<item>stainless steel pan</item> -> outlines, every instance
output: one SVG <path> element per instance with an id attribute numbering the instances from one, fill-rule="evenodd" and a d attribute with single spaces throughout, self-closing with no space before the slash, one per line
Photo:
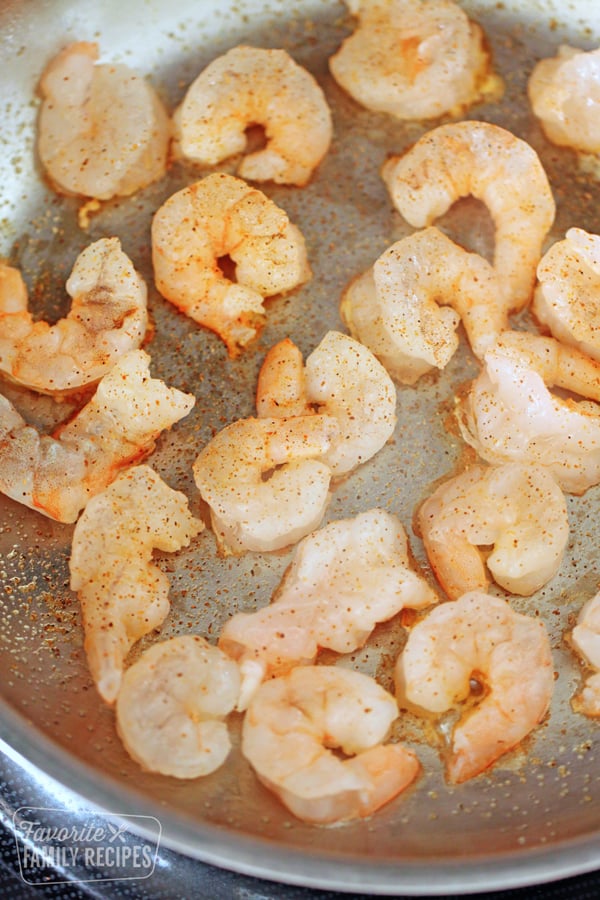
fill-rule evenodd
<path id="1" fill-rule="evenodd" d="M 91 240 L 116 233 L 148 283 L 156 332 L 150 347 L 153 374 L 198 396 L 194 412 L 161 440 L 151 462 L 174 487 L 187 491 L 196 512 L 200 509 L 190 465 L 214 429 L 251 412 L 258 368 L 268 345 L 289 334 L 306 354 L 330 327 L 341 328 L 337 305 L 343 286 L 409 228 L 392 209 L 377 170 L 388 152 L 401 152 L 433 123 L 397 123 L 359 108 L 331 81 L 326 62 L 351 26 L 342 3 L 299 0 L 293 3 L 218 0 L 133 0 L 126 4 L 110 0 L 5 0 L 0 9 L 0 106 L 2 113 L 0 168 L 0 253 L 22 267 L 41 316 L 65 314 L 64 281 L 78 252 Z M 550 629 L 558 678 L 550 716 L 534 735 L 486 774 L 458 788 L 446 785 L 437 752 L 427 744 L 416 719 L 402 718 L 397 734 L 416 748 L 425 771 L 416 787 L 367 821 L 331 828 L 314 828 L 293 820 L 257 781 L 239 753 L 239 722 L 233 722 L 235 747 L 227 764 L 213 776 L 187 784 L 140 772 L 123 751 L 115 733 L 112 711 L 101 704 L 90 682 L 83 653 L 77 601 L 68 589 L 68 560 L 72 527 L 56 524 L 4 498 L 0 498 L 1 733 L 8 747 L 82 796 L 84 802 L 115 812 L 158 816 L 166 843 L 179 851 L 232 869 L 298 884 L 386 893 L 440 894 L 530 884 L 600 866 L 600 791 L 596 724 L 574 714 L 569 703 L 582 675 L 563 638 L 580 606 L 596 589 L 600 493 L 593 488 L 582 499 L 569 498 L 572 536 L 560 575 L 534 598 L 514 601 L 517 608 L 540 614 Z M 149 77 L 172 108 L 191 80 L 215 55 L 240 42 L 285 48 L 320 79 L 333 109 L 336 135 L 333 147 L 311 184 L 304 189 L 265 187 L 305 233 L 315 277 L 302 290 L 270 304 L 267 326 L 258 344 L 236 361 L 229 360 L 219 340 L 175 312 L 153 289 L 149 244 L 150 215 L 170 193 L 206 172 L 175 166 L 166 179 L 133 198 L 106 204 L 84 234 L 77 225 L 77 200 L 56 197 L 43 182 L 35 155 L 36 82 L 44 65 L 59 48 L 74 39 L 98 39 L 105 59 L 125 62 Z M 535 60 L 566 40 L 587 49 L 600 42 L 600 7 L 589 2 L 523 2 L 463 4 L 485 28 L 507 90 L 502 102 L 474 108 L 470 116 L 500 123 L 532 143 L 540 154 L 553 186 L 559 212 L 549 241 L 560 238 L 571 224 L 600 232 L 600 188 L 577 171 L 573 154 L 548 145 L 526 106 L 526 78 Z M 453 393 L 477 368 L 464 348 L 440 376 L 398 391 L 398 428 L 393 442 L 336 490 L 326 518 L 335 519 L 380 503 L 399 515 L 408 529 L 415 560 L 430 577 L 421 545 L 411 529 L 413 508 L 437 479 L 459 467 L 464 449 L 451 420 Z M 172 609 L 161 636 L 196 631 L 214 639 L 231 612 L 266 603 L 289 561 L 290 553 L 219 559 L 208 529 L 187 551 L 160 559 L 172 582 Z M 381 625 L 353 663 L 391 686 L 391 662 L 403 639 L 399 624 Z M 445 225 L 473 248 L 489 253 L 492 236 L 484 210 L 466 201 L 447 217 Z M 2 386 L 40 427 L 61 419 L 71 410 Z"/>

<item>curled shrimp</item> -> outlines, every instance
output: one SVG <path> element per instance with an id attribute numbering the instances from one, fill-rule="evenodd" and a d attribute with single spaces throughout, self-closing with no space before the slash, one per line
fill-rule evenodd
<path id="1" fill-rule="evenodd" d="M 156 285 L 161 294 L 192 319 L 217 333 L 227 346 L 230 355 L 234 356 L 255 337 L 264 320 L 265 312 L 263 304 L 265 298 L 290 291 L 311 277 L 303 236 L 297 227 L 290 222 L 285 212 L 259 190 L 226 173 L 216 173 L 188 186 L 169 197 L 155 214 L 152 223 L 152 255 Z M 228 256 L 235 264 L 235 281 L 231 281 L 220 268 L 219 260 Z"/>
<path id="2" fill-rule="evenodd" d="M 39 83 L 43 100 L 39 116 L 38 149 L 41 161 L 53 185 L 59 192 L 103 200 L 118 196 L 127 196 L 161 178 L 165 174 L 171 131 L 169 117 L 156 92 L 146 80 L 132 72 L 127 66 L 118 64 L 97 64 L 99 49 L 96 43 L 79 42 L 67 46 L 47 66 Z"/>
<path id="3" fill-rule="evenodd" d="M 84 645 L 91 674 L 101 696 L 108 703 L 114 702 L 119 691 L 125 657 L 135 642 L 162 624 L 169 610 L 169 579 L 151 560 L 153 549 L 174 552 L 186 546 L 205 526 L 191 515 L 185 495 L 170 488 L 150 466 L 141 464 L 123 472 L 103 491 L 90 500 L 75 526 L 69 565 L 71 589 L 77 593 L 81 606 L 85 638 Z"/>
<path id="4" fill-rule="evenodd" d="M 270 551 L 280 549 L 296 542 L 319 525 L 330 497 L 329 490 L 332 470 L 322 460 L 337 433 L 337 420 L 325 415 L 312 415 L 286 418 L 248 418 L 235 421 L 217 433 L 202 450 L 193 465 L 194 480 L 202 497 L 209 506 L 213 531 L 222 552 L 238 554 L 248 551 Z"/>
<path id="5" fill-rule="evenodd" d="M 448 112 L 459 115 L 491 89 L 490 62 L 480 26 L 470 20 L 460 7 L 450 0 L 346 0 L 351 12 L 359 18 L 357 27 L 328 62 L 335 80 L 359 103 L 372 110 L 388 113 L 402 119 L 424 119 L 438 117 Z M 498 93 L 499 83 L 497 78 L 494 91 Z"/>
<path id="6" fill-rule="evenodd" d="M 522 332 L 506 332 L 486 355 L 483 370 L 457 405 L 457 414 L 462 436 L 486 462 L 496 465 L 507 462 L 516 462 L 548 468 L 562 489 L 570 493 L 580 494 L 600 481 L 600 408 L 595 400 L 600 400 L 600 364 L 573 348 L 562 345 L 554 339 Z M 549 390 L 556 385 L 592 400 L 564 398 Z"/>
<path id="7" fill-rule="evenodd" d="M 475 466 L 440 485 L 421 506 L 418 513 L 418 523 L 428 557 L 438 579 L 451 600 L 473 590 L 486 591 L 489 583 L 488 570 L 496 582 L 508 591 L 522 595 L 531 595 L 554 577 L 560 566 L 568 539 L 569 529 L 566 501 L 560 488 L 546 468 L 509 463 L 505 465 L 487 468 Z M 491 545 L 493 550 L 485 556 L 479 548 Z"/>
<path id="8" fill-rule="evenodd" d="M 437 127 L 424 135 L 402 156 L 391 156 L 384 165 L 381 172 L 396 208 L 413 227 L 422 228 L 446 213 L 457 199 L 472 195 L 487 205 L 495 227 L 494 266 L 503 289 L 503 297 L 508 312 L 521 309 L 530 301 L 543 242 L 554 220 L 555 205 L 548 179 L 537 154 L 529 144 L 499 126 L 484 122 L 463 121 Z"/>
<path id="9" fill-rule="evenodd" d="M 573 700 L 573 707 L 576 711 L 589 716 L 600 716 L 600 592 L 587 601 L 580 611 L 577 622 L 571 633 L 571 642 L 578 653 L 592 672 L 586 676 L 584 684 L 580 692 Z"/>
<path id="10" fill-rule="evenodd" d="M 116 704 L 117 730 L 127 752 L 145 770 L 184 779 L 189 779 L 207 775 L 219 768 L 227 759 L 232 745 L 225 717 L 235 708 L 239 687 L 239 676 L 236 664 L 217 648 L 198 635 L 185 635 L 156 643 L 146 650 L 124 673 Z"/>
<path id="11" fill-rule="evenodd" d="M 414 781 L 420 769 L 419 762 L 411 751 L 397 743 L 382 744 L 399 712 L 394 698 L 369 677 L 355 671 L 331 666 L 300 666 L 261 685 L 251 702 L 244 719 L 242 737 L 242 751 L 262 783 L 273 792 L 294 815 L 306 822 L 324 824 L 369 816 L 400 793 Z M 329 748 L 339 748 L 349 758 L 342 759 Z"/>
<path id="12" fill-rule="evenodd" d="M 564 240 L 554 243 L 542 258 L 537 269 L 538 283 L 535 290 L 532 308 L 538 320 L 548 327 L 554 337 L 561 341 L 577 348 L 600 362 L 600 235 L 589 233 L 579 228 L 569 228 Z"/>
<path id="13" fill-rule="evenodd" d="M 352 334 L 372 351 L 396 381 L 413 385 L 423 374 L 435 368 L 441 369 L 448 363 L 458 346 L 457 326 L 462 320 L 474 352 L 480 359 L 508 324 L 508 315 L 496 272 L 480 254 L 467 252 L 434 227 L 428 227 L 396 242 L 381 255 L 370 269 L 352 281 L 343 294 L 340 309 L 342 318 Z"/>
<path id="14" fill-rule="evenodd" d="M 0 394 L 0 491 L 19 502 L 61 522 L 74 522 L 91 497 L 106 488 L 122 469 L 142 460 L 152 452 L 161 433 L 189 413 L 195 402 L 193 395 L 186 394 L 149 375 L 150 356 L 142 350 L 133 350 L 123 356 L 100 382 L 93 397 L 71 420 L 55 429 L 52 435 L 41 434 L 27 423 L 7 399 Z"/>
<path id="15" fill-rule="evenodd" d="M 554 675 L 550 644 L 546 628 L 541 620 L 514 612 L 503 599 L 475 591 L 436 607 L 414 626 L 396 665 L 396 682 L 400 705 L 405 701 L 429 712 L 440 715 L 460 706 L 470 695 L 472 678 L 484 687 L 482 699 L 460 719 L 453 729 L 447 762 L 447 776 L 450 782 L 461 783 L 481 773 L 497 761 L 500 756 L 517 746 L 542 720 L 547 713 L 553 693 Z"/>
<path id="16" fill-rule="evenodd" d="M 353 518 L 335 521 L 305 537 L 297 546 L 293 560 L 276 592 L 270 605 L 251 613 L 238 613 L 225 623 L 219 639 L 219 646 L 239 663 L 242 676 L 241 702 L 244 706 L 263 677 L 281 674 L 295 666 L 314 662 L 319 648 L 328 648 L 339 653 L 349 653 L 363 645 L 377 623 L 390 619 L 404 608 L 419 609 L 436 602 L 436 596 L 425 580 L 413 571 L 409 559 L 406 532 L 398 519 L 382 509 L 372 509 Z"/>
<path id="17" fill-rule="evenodd" d="M 69 315 L 52 326 L 43 321 L 34 321 L 28 306 L 27 291 L 19 270 L 0 264 L 0 372 L 12 381 L 42 393 L 65 394 L 97 383 L 119 358 L 142 344 L 148 325 L 146 285 L 121 247 L 119 238 L 104 238 L 88 246 L 78 257 L 66 284 L 67 293 L 73 299 Z"/>
<path id="18" fill-rule="evenodd" d="M 532 70 L 528 83 L 528 95 L 534 114 L 539 120 L 546 137 L 555 144 L 569 147 L 585 153 L 596 154 L 600 153 L 600 48 L 590 51 L 585 51 L 563 44 L 558 49 L 556 56 L 539 61 Z"/>
<path id="19" fill-rule="evenodd" d="M 214 165 L 247 150 L 247 127 L 257 125 L 264 127 L 266 144 L 262 149 L 246 154 L 236 170 L 243 179 L 304 186 L 329 149 L 332 136 L 331 114 L 323 92 L 314 77 L 282 49 L 264 49 L 242 45 L 235 47 L 213 61 L 204 69 L 189 88 L 184 99 L 174 114 L 176 154 L 198 163 Z"/>

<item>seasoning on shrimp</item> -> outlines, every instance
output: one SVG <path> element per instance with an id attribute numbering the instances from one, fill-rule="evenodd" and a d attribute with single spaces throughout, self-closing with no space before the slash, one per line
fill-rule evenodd
<path id="1" fill-rule="evenodd" d="M 281 674 L 295 666 L 314 662 L 319 648 L 327 648 L 340 653 L 349 653 L 363 645 L 377 623 L 390 619 L 404 608 L 419 609 L 437 602 L 436 595 L 423 578 L 414 572 L 409 559 L 407 535 L 399 519 L 382 509 L 371 509 L 352 518 L 334 521 L 303 539 L 297 546 L 292 562 L 276 592 L 270 605 L 251 613 L 238 613 L 225 623 L 219 639 L 219 646 L 239 663 L 242 676 L 240 708 L 244 708 L 263 677 Z"/>
<path id="2" fill-rule="evenodd" d="M 584 663 L 591 671 L 586 674 L 582 688 L 573 699 L 572 704 L 575 711 L 593 717 L 600 716 L 600 592 L 586 602 L 579 613 L 576 626 L 572 630 L 570 637 L 571 642 Z"/>
<path id="3" fill-rule="evenodd" d="M 38 148 L 40 159 L 53 185 L 59 192 L 103 200 L 119 196 L 127 196 L 161 178 L 165 174 L 171 131 L 169 117 L 157 93 L 147 81 L 122 64 L 97 63 L 99 52 L 97 43 L 79 42 L 68 45 L 47 66 L 39 83 L 43 100 L 39 114 Z"/>
<path id="4" fill-rule="evenodd" d="M 312 276 L 301 231 L 289 221 L 287 214 L 259 190 L 226 173 L 216 173 L 188 186 L 169 197 L 155 214 L 152 223 L 152 255 L 156 285 L 161 294 L 192 319 L 215 332 L 225 342 L 230 356 L 236 356 L 258 333 L 265 319 L 264 298 L 292 291 Z M 235 281 L 230 280 L 220 267 L 220 259 L 229 256 L 235 266 Z"/>
<path id="5" fill-rule="evenodd" d="M 466 712 L 452 730 L 446 768 L 448 781 L 461 783 L 485 771 L 505 753 L 517 746 L 546 717 L 553 694 L 554 674 L 549 638 L 544 623 L 537 618 L 516 613 L 505 600 L 475 591 L 465 594 L 459 599 L 438 605 L 413 627 L 396 666 L 396 685 L 400 706 L 405 702 L 434 714 L 441 715 L 460 706 L 470 696 L 472 678 L 481 683 L 481 698 L 470 711 Z"/>
<path id="6" fill-rule="evenodd" d="M 299 186 L 305 185 L 329 149 L 333 131 L 331 114 L 323 92 L 315 78 L 283 49 L 265 49 L 241 45 L 235 47 L 213 61 L 204 69 L 189 88 L 174 116 L 176 154 L 197 163 L 215 165 L 247 149 L 247 127 L 259 125 L 265 130 L 266 146 L 244 155 L 237 169 L 239 177 L 253 181 L 268 181 Z"/>
<path id="7" fill-rule="evenodd" d="M 51 325 L 44 321 L 35 321 L 28 307 L 27 291 L 19 270 L 0 263 L 0 372 L 12 381 L 42 393 L 61 395 L 95 385 L 126 352 L 141 347 L 148 325 L 146 285 L 121 247 L 119 239 L 114 237 L 99 240 L 88 246 L 78 257 L 66 284 L 67 293 L 73 300 L 68 316 Z"/>
<path id="8" fill-rule="evenodd" d="M 400 743 L 384 743 L 392 724 L 399 715 L 396 700 L 373 679 L 359 672 L 332 666 L 301 666 L 262 684 L 253 698 L 244 718 L 242 734 L 242 753 L 250 763 L 259 779 L 295 816 L 309 823 L 324 824 L 367 817 L 396 797 L 414 781 L 421 768 L 414 753 Z M 334 753 L 333 748 L 339 748 L 346 758 Z"/>
<path id="9" fill-rule="evenodd" d="M 191 515 L 185 495 L 169 487 L 152 468 L 142 464 L 123 472 L 103 491 L 90 500 L 75 526 L 69 564 L 71 589 L 76 592 L 81 603 L 85 650 L 91 675 L 102 698 L 108 703 L 114 702 L 119 691 L 125 657 L 135 642 L 161 625 L 170 609 L 168 576 L 151 559 L 153 548 L 172 553 L 187 545 L 205 526 Z"/>

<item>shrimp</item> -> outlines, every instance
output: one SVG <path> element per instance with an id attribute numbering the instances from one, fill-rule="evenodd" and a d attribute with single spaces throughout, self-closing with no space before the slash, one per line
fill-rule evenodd
<path id="1" fill-rule="evenodd" d="M 397 241 L 378 258 L 372 267 L 352 282 L 343 294 L 340 307 L 341 316 L 353 336 L 368 346 L 394 378 L 401 383 L 414 384 L 425 372 L 445 367 L 458 346 L 457 326 L 462 319 L 473 350 L 480 359 L 509 323 L 497 273 L 485 259 L 458 246 L 435 227 L 430 227 Z"/>
<path id="2" fill-rule="evenodd" d="M 555 575 L 560 567 L 568 539 L 569 529 L 566 501 L 560 488 L 548 470 L 540 467 L 510 463 L 490 468 L 475 466 L 440 485 L 418 510 L 418 523 L 428 557 L 439 581 L 450 598 L 456 599 L 469 591 L 486 591 L 488 587 L 487 569 L 499 585 L 513 593 L 528 596 L 537 591 Z M 493 544 L 493 551 L 485 558 L 478 548 Z"/>
<path id="3" fill-rule="evenodd" d="M 563 342 L 573 346 L 600 362 L 600 235 L 589 233 L 579 228 L 570 228 L 566 233 L 565 239 L 552 245 L 542 258 L 537 269 L 538 283 L 535 290 L 532 308 L 538 320 L 548 327 L 554 337 Z"/>
<path id="4" fill-rule="evenodd" d="M 309 823 L 325 824 L 369 816 L 408 787 L 419 774 L 420 764 L 412 751 L 397 743 L 382 744 L 398 714 L 396 700 L 371 678 L 355 671 L 331 666 L 300 666 L 261 685 L 251 702 L 244 719 L 242 735 L 242 753 L 250 763 L 259 779 L 297 817 Z M 342 759 L 330 749 L 338 747 L 348 758 Z"/>
<path id="5" fill-rule="evenodd" d="M 584 686 L 579 694 L 573 701 L 573 709 L 588 716 L 600 716 L 600 592 L 583 605 L 580 611 L 577 622 L 571 633 L 571 642 L 584 661 L 594 672 L 586 677 Z"/>
<path id="6" fill-rule="evenodd" d="M 85 638 L 84 645 L 92 677 L 101 696 L 108 703 L 113 703 L 119 691 L 125 657 L 135 642 L 162 624 L 170 608 L 168 597 L 169 583 L 167 576 L 151 560 L 153 549 L 174 552 L 187 545 L 205 526 L 191 515 L 185 495 L 169 487 L 151 467 L 141 464 L 122 473 L 102 492 L 90 500 L 75 526 L 69 565 L 71 589 L 77 593 L 81 605 Z"/>
<path id="7" fill-rule="evenodd" d="M 547 138 L 556 145 L 571 147 L 577 151 L 590 154 L 600 154 L 600 48 L 590 51 L 585 51 L 563 44 L 558 49 L 556 56 L 539 61 L 532 70 L 528 83 L 528 95 L 533 112 L 539 121 Z"/>
<path id="8" fill-rule="evenodd" d="M 585 357 L 579 350 L 561 345 L 553 339 L 527 333 L 507 332 L 486 355 L 483 370 L 457 404 L 457 417 L 463 438 L 487 462 L 495 465 L 511 461 L 548 468 L 564 491 L 578 495 L 600 481 L 600 408 L 596 402 L 560 397 L 550 391 L 547 385 L 555 385 L 598 400 L 598 362 Z"/>
<path id="9" fill-rule="evenodd" d="M 455 201 L 471 194 L 487 206 L 495 226 L 494 265 L 508 312 L 520 310 L 530 301 L 543 242 L 554 220 L 555 204 L 547 176 L 535 151 L 529 144 L 499 126 L 483 122 L 463 121 L 437 127 L 424 135 L 402 156 L 391 156 L 384 165 L 381 173 L 396 208 L 413 227 L 422 228 L 446 213 Z"/>
<path id="10" fill-rule="evenodd" d="M 119 196 L 129 196 L 165 175 L 171 132 L 169 117 L 158 95 L 148 82 L 121 64 L 97 64 L 99 52 L 97 43 L 77 42 L 65 47 L 47 66 L 39 83 L 43 100 L 39 114 L 38 147 L 40 159 L 55 189 L 60 193 L 104 200 Z"/>
<path id="11" fill-rule="evenodd" d="M 236 356 L 256 335 L 265 318 L 264 298 L 287 292 L 309 280 L 311 272 L 303 236 L 298 228 L 290 222 L 285 212 L 259 190 L 228 174 L 216 172 L 170 196 L 154 215 L 151 229 L 153 262 L 156 286 L 161 294 L 192 319 L 215 332 L 225 342 L 230 356 Z M 235 264 L 235 282 L 228 279 L 219 266 L 219 260 L 228 256 Z"/>
<path id="12" fill-rule="evenodd" d="M 414 626 L 396 665 L 396 685 L 400 706 L 405 701 L 429 712 L 440 715 L 458 706 L 470 696 L 472 678 L 484 687 L 483 698 L 457 722 L 452 732 L 446 771 L 450 783 L 461 783 L 483 772 L 507 752 L 515 747 L 540 723 L 548 711 L 553 693 L 554 673 L 549 638 L 544 624 L 541 620 L 514 612 L 505 600 L 475 591 L 436 607 Z"/>
<path id="13" fill-rule="evenodd" d="M 369 109 L 390 114 L 400 119 L 423 119 L 439 117 L 447 112 L 458 116 L 488 93 L 501 94 L 501 81 L 492 75 L 490 62 L 481 27 L 470 20 L 457 3 L 447 0 L 346 0 L 352 14 L 358 17 L 358 26 L 329 60 L 330 71 L 337 82 L 360 104 Z"/>
<path id="14" fill-rule="evenodd" d="M 323 92 L 314 77 L 281 49 L 264 49 L 241 45 L 230 50 L 210 63 L 193 82 L 173 116 L 175 131 L 175 154 L 197 163 L 215 165 L 247 150 L 247 128 L 256 124 L 265 128 L 266 146 L 244 156 L 237 169 L 237 174 L 244 179 L 302 186 L 306 184 L 328 151 L 333 133 L 331 113 Z"/>
<path id="15" fill-rule="evenodd" d="M 212 525 L 220 551 L 225 554 L 241 554 L 248 550 L 264 552 L 280 549 L 296 542 L 317 527 L 323 516 L 330 497 L 331 468 L 322 460 L 338 432 L 336 419 L 323 414 L 285 418 L 246 418 L 235 421 L 217 433 L 202 450 L 193 464 L 194 480 L 203 499 L 209 506 Z"/>
<path id="16" fill-rule="evenodd" d="M 239 675 L 236 664 L 217 648 L 198 635 L 185 635 L 156 643 L 149 648 L 125 671 L 116 703 L 117 731 L 129 755 L 145 770 L 184 779 L 192 779 L 212 773 L 226 761 L 232 746 L 225 718 L 236 705 L 239 688 Z"/>
<path id="17" fill-rule="evenodd" d="M 150 357 L 144 350 L 133 350 L 123 356 L 100 382 L 93 397 L 70 421 L 57 427 L 51 435 L 42 435 L 27 423 L 8 400 L 0 394 L 0 491 L 17 501 L 65 524 L 74 522 L 91 497 L 105 489 L 122 469 L 142 460 L 152 452 L 160 434 L 189 413 L 196 399 L 149 376 Z"/>
<path id="18" fill-rule="evenodd" d="M 377 623 L 390 619 L 404 608 L 419 609 L 437 602 L 436 596 L 425 580 L 413 571 L 409 559 L 406 532 L 398 519 L 382 509 L 372 509 L 349 519 L 334 521 L 303 539 L 297 546 L 293 560 L 270 605 L 251 613 L 237 613 L 223 626 L 218 645 L 239 663 L 242 675 L 241 704 L 245 707 L 249 698 L 264 676 L 280 674 L 297 665 L 315 662 L 320 646 L 341 653 L 349 653 L 363 645 Z"/>
<path id="19" fill-rule="evenodd" d="M 147 291 L 145 283 L 121 248 L 119 239 L 115 237 L 98 240 L 89 246 L 78 256 L 65 288 L 73 301 L 69 315 L 52 326 L 43 321 L 35 321 L 28 309 L 27 291 L 20 272 L 14 268 L 0 264 L 0 372 L 12 381 L 42 393 L 61 395 L 95 385 L 120 357 L 142 345 L 148 326 Z"/>

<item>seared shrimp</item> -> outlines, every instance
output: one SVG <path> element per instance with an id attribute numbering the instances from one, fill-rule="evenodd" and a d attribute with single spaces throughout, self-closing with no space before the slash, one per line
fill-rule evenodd
<path id="1" fill-rule="evenodd" d="M 146 285 L 127 256 L 122 252 L 119 238 L 100 239 L 87 247 L 78 257 L 65 287 L 73 302 L 68 316 L 51 326 L 47 322 L 34 320 L 28 308 L 27 291 L 19 270 L 0 264 L 0 372 L 15 382 L 42 393 L 65 394 L 97 383 L 126 352 L 140 347 L 145 336 L 148 323 Z"/>
<path id="2" fill-rule="evenodd" d="M 91 674 L 101 696 L 108 703 L 114 702 L 119 690 L 125 657 L 135 642 L 162 624 L 169 610 L 169 580 L 159 567 L 151 562 L 153 549 L 174 552 L 189 544 L 205 525 L 190 514 L 186 496 L 172 489 L 148 465 L 137 465 L 122 473 L 102 492 L 89 501 L 74 529 L 70 561 L 70 584 L 80 600 L 85 638 L 84 645 Z"/>
<path id="3" fill-rule="evenodd" d="M 422 228 L 444 214 L 458 198 L 472 195 L 482 201 L 488 208 L 495 226 L 494 266 L 503 289 L 503 298 L 508 312 L 521 309 L 530 301 L 543 242 L 554 220 L 555 205 L 548 179 L 536 153 L 530 145 L 499 126 L 483 122 L 463 121 L 440 126 L 425 134 L 402 156 L 389 158 L 382 168 L 382 175 L 396 208 L 413 227 Z"/>
<path id="4" fill-rule="evenodd" d="M 324 824 L 369 816 L 400 793 L 414 781 L 420 768 L 416 755 L 399 743 L 382 744 L 398 714 L 397 701 L 371 678 L 355 671 L 329 666 L 301 666 L 284 675 L 266 682 L 259 688 L 245 715 L 242 736 L 242 751 L 263 784 L 272 791 L 293 814 L 306 822 Z M 339 748 L 348 758 L 342 759 L 329 748 Z"/>
<path id="5" fill-rule="evenodd" d="M 265 312 L 263 304 L 265 298 L 290 291 L 311 277 L 303 236 L 297 227 L 290 222 L 285 212 L 259 190 L 228 174 L 217 172 L 175 193 L 157 210 L 152 223 L 152 254 L 156 285 L 161 294 L 192 319 L 217 333 L 225 343 L 231 356 L 235 355 L 255 337 L 264 320 Z M 229 280 L 220 268 L 219 260 L 227 255 L 235 264 L 235 281 Z"/>
<path id="6" fill-rule="evenodd" d="M 118 733 L 129 755 L 145 770 L 184 779 L 190 779 L 210 774 L 223 764 L 230 752 L 231 742 L 225 717 L 235 708 L 239 687 L 239 676 L 236 664 L 217 648 L 198 635 L 185 635 L 156 643 L 144 652 L 138 660 L 125 671 L 116 704 L 116 717 Z"/>
<path id="7" fill-rule="evenodd" d="M 469 19 L 459 6 L 450 0 L 346 0 L 351 12 L 359 18 L 357 28 L 329 60 L 330 70 L 336 80 L 358 103 L 372 110 L 388 113 L 401 119 L 424 119 L 438 117 L 446 113 L 460 114 L 492 89 L 489 54 L 485 50 L 482 29 Z M 495 93 L 499 93 L 500 81 L 496 78 Z"/>
<path id="8" fill-rule="evenodd" d="M 158 95 L 147 81 L 120 64 L 97 64 L 98 47 L 95 43 L 79 42 L 67 46 L 48 65 L 41 78 L 40 89 L 43 98 L 39 119 L 38 147 L 40 158 L 54 187 L 61 193 L 80 195 L 101 200 L 130 195 L 162 177 L 165 173 L 171 132 L 169 117 Z"/>
<path id="9" fill-rule="evenodd" d="M 142 460 L 151 453 L 160 434 L 186 415 L 194 405 L 196 399 L 149 376 L 150 357 L 143 350 L 134 350 L 123 356 L 100 382 L 92 399 L 69 421 L 56 429 L 52 435 L 43 435 L 27 424 L 10 402 L 0 394 L 0 491 L 19 502 L 61 522 L 74 522 L 91 497 L 105 489 L 122 469 Z"/>
<path id="10" fill-rule="evenodd" d="M 528 94 L 532 109 L 548 139 L 555 144 L 569 147 L 585 153 L 596 154 L 600 153 L 600 48 L 588 52 L 562 44 L 558 49 L 556 57 L 540 60 L 533 69 L 528 82 Z"/>
<path id="11" fill-rule="evenodd" d="M 240 700 L 244 707 L 263 677 L 282 673 L 297 665 L 315 662 L 319 647 L 328 648 L 339 653 L 348 653 L 362 646 L 377 623 L 390 619 L 404 608 L 419 609 L 436 602 L 437 598 L 424 579 L 413 571 L 409 558 L 406 532 L 398 519 L 382 509 L 372 509 L 351 519 L 335 521 L 306 537 L 298 544 L 293 560 L 270 605 L 251 613 L 238 613 L 224 624 L 218 645 L 239 662 L 243 683 Z"/>
<path id="12" fill-rule="evenodd" d="M 244 156 L 237 169 L 239 176 L 246 179 L 304 186 L 329 149 L 332 136 L 332 118 L 323 91 L 310 73 L 297 64 L 285 50 L 238 46 L 211 62 L 200 74 L 189 88 L 183 101 L 174 114 L 176 154 L 201 164 L 214 165 L 246 150 L 248 126 L 258 125 L 265 129 L 266 147 Z"/>
<path id="13" fill-rule="evenodd" d="M 193 465 L 194 479 L 202 497 L 210 507 L 211 522 L 221 552 L 238 554 L 248 551 L 270 551 L 280 549 L 296 542 L 318 526 L 323 516 L 330 497 L 331 468 L 322 461 L 337 434 L 337 421 L 324 414 L 285 418 L 248 418 L 235 421 L 216 434 L 202 450 Z"/>
<path id="14" fill-rule="evenodd" d="M 600 716 L 600 592 L 583 605 L 579 614 L 577 623 L 571 633 L 571 642 L 586 664 L 593 670 L 592 674 L 588 674 L 582 689 L 572 702 L 575 710 L 589 716 Z"/>
<path id="15" fill-rule="evenodd" d="M 543 622 L 539 619 L 515 613 L 503 599 L 475 591 L 436 607 L 413 627 L 396 665 L 396 682 L 400 705 L 406 701 L 438 716 L 458 706 L 470 696 L 472 679 L 478 681 L 484 689 L 481 700 L 459 720 L 453 729 L 447 762 L 447 776 L 450 782 L 461 783 L 483 772 L 504 754 L 515 747 L 542 721 L 548 710 L 553 693 L 554 673 L 549 638 Z"/>
<path id="16" fill-rule="evenodd" d="M 558 340 L 575 347 L 600 362 L 600 235 L 589 233 L 579 228 L 571 228 L 567 231 L 565 239 L 552 245 L 543 257 L 537 269 L 538 283 L 534 293 L 533 310 L 539 321 L 545 325 Z"/>
<path id="17" fill-rule="evenodd" d="M 492 266 L 478 254 L 467 252 L 433 226 L 397 241 L 382 254 L 371 268 L 352 282 L 343 294 L 340 309 L 341 316 L 352 334 L 369 348 L 398 382 L 412 384 L 422 375 L 434 368 L 443 369 L 459 346 L 456 331 L 461 318 L 475 354 L 480 358 L 508 325 L 508 315 L 497 275 Z"/>
<path id="18" fill-rule="evenodd" d="M 509 463 L 501 466 L 487 468 L 476 466 L 441 484 L 419 509 L 418 524 L 429 560 L 439 581 L 450 598 L 455 599 L 472 590 L 486 591 L 489 583 L 487 570 L 499 585 L 514 594 L 531 595 L 554 577 L 560 566 L 568 539 L 569 529 L 566 501 L 560 488 L 548 470 L 538 467 Z M 492 552 L 486 556 L 477 548 L 493 545 Z"/>

